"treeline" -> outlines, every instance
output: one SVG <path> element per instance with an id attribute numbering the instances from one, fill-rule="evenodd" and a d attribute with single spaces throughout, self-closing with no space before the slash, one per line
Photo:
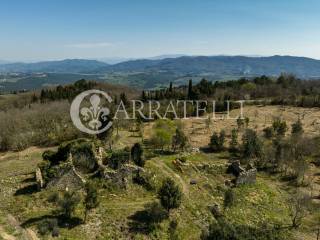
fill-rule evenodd
<path id="1" fill-rule="evenodd" d="M 126 105 L 130 99 L 135 98 L 139 93 L 134 89 L 123 86 L 84 80 L 82 79 L 72 84 L 44 89 L 40 91 L 7 95 L 0 96 L 0 151 L 6 151 L 10 150 L 19 151 L 31 146 L 53 146 L 65 141 L 71 140 L 84 135 L 79 130 L 74 127 L 69 115 L 70 107 L 70 103 L 77 94 L 90 89 L 99 89 L 104 91 L 108 91 L 109 95 L 114 99 L 114 103 L 118 103 L 121 99 Z M 111 111 L 114 112 L 115 104 L 110 104 Z"/>
<path id="2" fill-rule="evenodd" d="M 143 91 L 141 97 L 143 101 L 152 100 L 176 99 L 185 100 L 213 99 L 217 101 L 236 100 L 258 100 L 265 99 L 269 100 L 270 104 L 277 105 L 289 105 L 303 107 L 320 107 L 320 81 L 316 80 L 301 80 L 292 75 L 286 74 L 282 74 L 278 78 L 274 78 L 266 76 L 262 76 L 249 79 L 250 78 L 242 78 L 238 80 L 226 81 L 217 81 L 213 82 L 203 79 L 197 84 L 193 85 L 192 80 L 189 80 L 188 86 L 183 86 L 173 87 L 171 82 L 168 88 L 149 91 Z"/>
<path id="3" fill-rule="evenodd" d="M 54 101 L 66 99 L 72 99 L 77 95 L 83 91 L 85 91 L 93 88 L 98 85 L 97 84 L 96 82 L 92 81 L 87 81 L 83 79 L 82 79 L 70 85 L 62 86 L 60 85 L 55 88 L 49 89 L 42 89 L 39 98 L 35 93 L 33 96 L 33 101 L 36 102 L 36 101 L 40 100 L 41 103 L 49 101 Z"/>

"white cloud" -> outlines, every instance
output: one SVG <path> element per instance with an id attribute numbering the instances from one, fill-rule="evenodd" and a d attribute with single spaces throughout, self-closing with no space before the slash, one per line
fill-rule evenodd
<path id="1" fill-rule="evenodd" d="M 66 47 L 75 48 L 86 49 L 93 48 L 97 48 L 110 47 L 114 45 L 113 43 L 107 42 L 95 42 L 93 43 L 82 43 L 70 44 L 66 45 Z"/>

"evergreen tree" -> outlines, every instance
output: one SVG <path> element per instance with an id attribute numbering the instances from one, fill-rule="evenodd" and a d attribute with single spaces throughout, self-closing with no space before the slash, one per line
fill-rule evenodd
<path id="1" fill-rule="evenodd" d="M 286 121 L 283 121 L 279 119 L 277 119 L 273 121 L 273 125 L 272 125 L 274 130 L 277 134 L 279 136 L 284 136 L 287 130 L 287 126 Z"/>
<path id="2" fill-rule="evenodd" d="M 128 105 L 128 100 L 126 95 L 124 92 L 120 94 L 120 99 L 123 103 L 124 105 Z"/>
<path id="3" fill-rule="evenodd" d="M 172 93 L 173 91 L 173 85 L 171 81 L 169 87 L 169 92 Z"/>
<path id="4" fill-rule="evenodd" d="M 87 219 L 87 215 L 90 210 L 96 208 L 98 205 L 99 204 L 98 199 L 98 194 L 96 186 L 92 183 L 88 182 L 85 187 L 86 194 L 85 201 L 85 217 L 84 221 L 85 223 Z"/>
<path id="5" fill-rule="evenodd" d="M 212 136 L 211 135 L 210 143 L 210 147 L 212 151 L 219 152 L 223 150 L 224 149 L 225 135 L 225 131 L 223 130 L 222 129 L 219 135 L 217 132 L 214 132 Z"/>
<path id="6" fill-rule="evenodd" d="M 136 165 L 142 167 L 144 167 L 145 163 L 145 160 L 143 156 L 143 149 L 140 143 L 135 143 L 133 147 L 131 149 L 131 158 Z"/>
<path id="7" fill-rule="evenodd" d="M 143 89 L 142 94 L 141 98 L 142 100 L 143 101 L 147 101 L 147 97 L 145 92 Z"/>
<path id="8" fill-rule="evenodd" d="M 173 136 L 172 143 L 172 147 L 174 151 L 178 148 L 180 149 L 184 149 L 187 144 L 187 140 L 188 141 L 186 136 L 181 128 L 177 128 L 176 131 L 175 135 Z"/>
<path id="9" fill-rule="evenodd" d="M 259 138 L 258 137 L 256 132 L 251 129 L 247 129 L 243 136 L 243 147 L 242 145 L 243 150 L 243 154 L 245 158 L 257 158 L 261 157 L 262 153 L 262 144 Z"/>
<path id="10" fill-rule="evenodd" d="M 78 194 L 75 192 L 64 191 L 61 196 L 58 196 L 55 200 L 59 208 L 59 212 L 67 219 L 70 219 L 77 206 L 80 202 L 80 198 Z"/>
<path id="11" fill-rule="evenodd" d="M 188 99 L 192 100 L 193 98 L 193 88 L 192 79 L 189 80 L 188 89 Z"/>
<path id="12" fill-rule="evenodd" d="M 230 152 L 234 152 L 233 153 L 237 151 L 238 143 L 238 130 L 234 128 L 234 130 L 233 128 L 231 132 L 231 136 L 230 147 L 229 145 Z"/>
<path id="13" fill-rule="evenodd" d="M 298 121 L 292 124 L 292 129 L 291 133 L 294 134 L 299 135 L 303 133 L 303 127 L 301 122 L 300 119 Z"/>
<path id="14" fill-rule="evenodd" d="M 182 198 L 182 193 L 180 189 L 175 183 L 172 179 L 168 178 L 164 180 L 160 189 L 158 193 L 158 196 L 160 200 L 161 204 L 168 212 L 172 209 L 177 208 L 180 206 Z"/>
<path id="15" fill-rule="evenodd" d="M 235 200 L 235 194 L 233 190 L 231 189 L 233 188 L 228 188 L 224 195 L 224 207 L 227 208 L 231 207 L 234 204 Z"/>

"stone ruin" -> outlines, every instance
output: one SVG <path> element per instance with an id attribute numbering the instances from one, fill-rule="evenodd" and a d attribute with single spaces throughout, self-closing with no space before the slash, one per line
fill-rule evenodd
<path id="1" fill-rule="evenodd" d="M 140 174 L 145 174 L 145 169 L 129 163 L 130 159 L 130 152 L 125 154 L 113 154 L 116 156 L 111 156 L 106 160 L 103 147 L 93 148 L 94 160 L 96 163 L 96 167 L 94 171 L 89 172 L 81 172 L 74 163 L 74 159 L 80 155 L 76 154 L 68 153 L 68 157 L 66 161 L 61 161 L 58 165 L 50 166 L 50 171 L 55 173 L 50 178 L 46 177 L 45 170 L 40 167 L 36 169 L 35 175 L 38 187 L 39 190 L 45 188 L 52 188 L 60 190 L 69 189 L 76 190 L 80 189 L 85 185 L 87 177 L 98 175 L 107 181 L 117 185 L 121 188 L 127 188 L 128 181 L 134 179 L 132 178 Z"/>
<path id="2" fill-rule="evenodd" d="M 38 190 L 42 190 L 40 189 L 44 188 L 45 184 L 42 176 L 42 173 L 39 167 L 36 169 L 35 176 Z"/>
<path id="3" fill-rule="evenodd" d="M 37 168 L 36 173 L 36 177 L 37 185 L 39 190 L 45 187 L 48 188 L 60 190 L 70 189 L 72 190 L 76 190 L 80 189 L 85 185 L 86 181 L 84 177 L 83 178 L 79 172 L 78 172 L 73 164 L 72 158 L 72 154 L 70 152 L 67 162 L 59 166 L 55 166 L 55 172 L 56 172 L 55 176 L 51 178 L 46 182 L 44 180 L 43 175 L 40 168 Z"/>
<path id="4" fill-rule="evenodd" d="M 129 164 L 125 164 L 122 166 L 117 170 L 112 169 L 108 168 L 105 168 L 103 174 L 103 178 L 108 181 L 113 182 L 111 183 L 115 184 L 121 188 L 127 188 L 127 185 L 128 181 L 138 174 L 143 173 L 146 171 L 142 168 L 135 165 Z"/>
<path id="5" fill-rule="evenodd" d="M 246 168 L 246 169 L 241 166 L 240 161 L 235 161 L 231 163 L 231 164 L 228 168 L 227 172 L 230 173 L 231 173 L 236 177 L 234 181 L 235 185 L 237 186 L 243 184 L 252 184 L 256 182 L 256 177 L 257 169 L 250 165 Z"/>

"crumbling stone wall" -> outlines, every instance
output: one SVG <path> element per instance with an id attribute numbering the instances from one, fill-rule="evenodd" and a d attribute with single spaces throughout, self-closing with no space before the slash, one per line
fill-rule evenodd
<path id="1" fill-rule="evenodd" d="M 35 174 L 37 186 L 38 190 L 41 190 L 44 186 L 45 185 L 42 174 L 40 168 L 37 168 Z"/>
<path id="2" fill-rule="evenodd" d="M 47 187 L 48 188 L 54 188 L 58 190 L 63 190 L 68 189 L 73 190 L 77 190 L 83 187 L 85 183 L 86 182 L 84 178 L 80 176 L 80 174 L 75 170 L 74 166 L 70 165 L 59 169 L 57 174 L 58 175 L 48 182 Z"/>
<path id="3" fill-rule="evenodd" d="M 256 177 L 257 169 L 251 166 L 248 166 L 250 167 L 246 169 L 244 168 L 240 165 L 240 161 L 235 161 L 231 163 L 231 164 L 228 168 L 227 172 L 230 173 L 232 173 L 236 178 L 234 181 L 236 185 L 247 184 L 252 184 L 256 182 Z"/>
<path id="4" fill-rule="evenodd" d="M 129 164 L 125 164 L 121 166 L 120 169 L 116 170 L 108 168 L 107 167 L 104 171 L 104 178 L 109 181 L 117 185 L 121 188 L 126 188 L 127 186 L 128 180 L 130 179 L 139 172 L 144 172 L 144 169 L 140 167 L 133 165 Z"/>
<path id="5" fill-rule="evenodd" d="M 256 181 L 256 176 L 257 170 L 255 169 L 250 169 L 250 170 L 240 173 L 240 174 L 236 179 L 236 185 L 247 184 L 254 184 Z"/>

